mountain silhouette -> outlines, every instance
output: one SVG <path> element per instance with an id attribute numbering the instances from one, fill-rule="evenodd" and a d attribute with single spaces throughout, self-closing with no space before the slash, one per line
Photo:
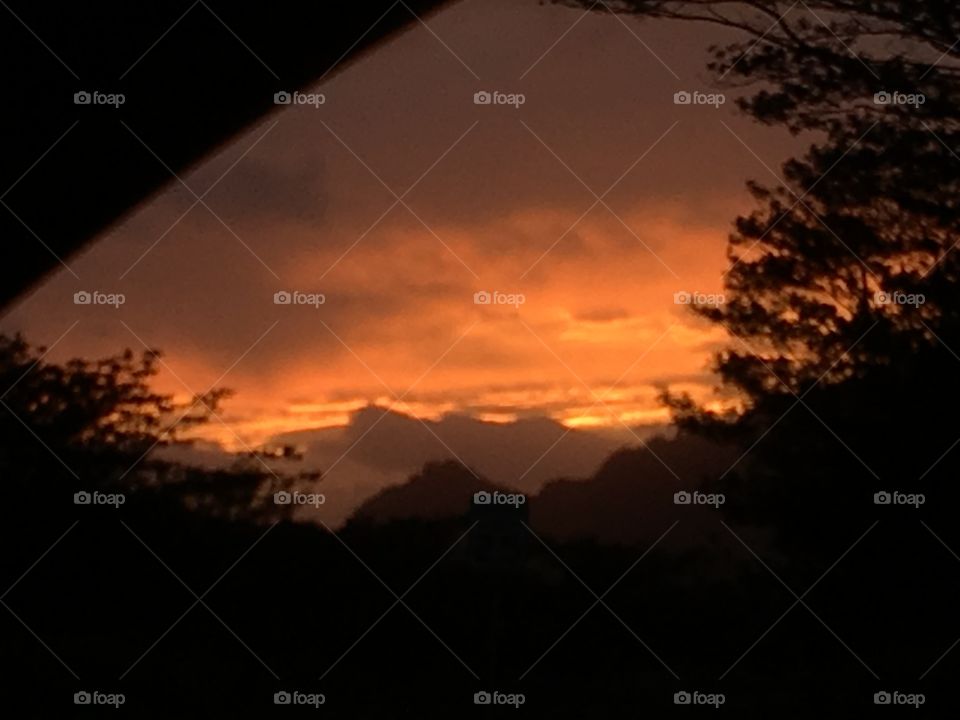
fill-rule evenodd
<path id="1" fill-rule="evenodd" d="M 351 521 L 382 523 L 397 520 L 417 519 L 424 520 L 437 520 L 454 518 L 465 515 L 472 505 L 474 494 L 479 491 L 493 492 L 506 490 L 476 476 L 468 469 L 456 462 L 447 461 L 428 464 L 405 484 L 385 489 L 365 502 L 351 517 Z"/>
<path id="2" fill-rule="evenodd" d="M 704 534 L 719 530 L 719 516 L 714 508 L 701 506 L 676 506 L 674 493 L 705 488 L 737 458 L 734 449 L 697 436 L 684 434 L 672 439 L 656 438 L 647 447 L 622 449 L 612 454 L 595 474 L 582 478 L 556 478 L 526 498 L 531 526 L 539 533 L 558 541 L 594 541 L 611 545 L 647 545 L 655 541 L 673 520 L 681 520 L 690 532 L 672 535 L 663 547 L 686 550 L 686 538 L 695 537 L 701 544 Z M 468 514 L 474 493 L 480 490 L 510 492 L 508 488 L 493 483 L 455 461 L 428 464 L 404 483 L 382 490 L 362 504 L 352 516 L 351 521 L 381 523 L 400 520 L 436 521 L 454 519 Z"/>
<path id="3" fill-rule="evenodd" d="M 637 429 L 637 438 L 628 432 L 603 432 L 568 428 L 553 420 L 543 417 L 524 418 L 508 423 L 491 423 L 460 414 L 448 414 L 437 420 L 422 420 L 377 406 L 372 405 L 353 413 L 347 426 L 286 433 L 275 437 L 271 442 L 280 445 L 295 445 L 303 448 L 304 466 L 330 471 L 326 482 L 335 483 L 338 467 L 330 469 L 340 458 L 372 472 L 397 476 L 397 482 L 403 481 L 429 462 L 448 460 L 460 462 L 494 483 L 526 493 L 536 492 L 547 482 L 558 477 L 585 477 L 595 472 L 612 451 L 651 435 L 651 429 Z"/>
<path id="4" fill-rule="evenodd" d="M 633 448 L 620 450 L 607 459 L 597 473 L 586 480 L 560 479 L 547 484 L 530 504 L 532 525 L 547 535 L 561 540 L 592 539 L 611 544 L 649 544 L 656 540 L 666 527 L 665 519 L 680 519 L 684 526 L 697 525 L 696 535 L 702 535 L 702 528 L 717 525 L 715 510 L 707 507 L 677 507 L 674 503 L 674 492 L 701 489 L 725 470 L 737 457 L 733 449 L 697 436 L 683 434 L 673 439 L 656 438 L 650 441 L 648 448 Z M 691 534 L 678 533 L 668 538 L 665 548 Z"/>

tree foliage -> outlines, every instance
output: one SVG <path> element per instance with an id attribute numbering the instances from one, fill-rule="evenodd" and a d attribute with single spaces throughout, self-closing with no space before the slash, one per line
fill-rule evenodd
<path id="1" fill-rule="evenodd" d="M 72 359 L 62 363 L 50 362 L 43 347 L 33 347 L 20 336 L 0 336 L 0 436 L 0 472 L 7 481 L 7 490 L 22 500 L 43 496 L 69 502 L 74 491 L 100 489 L 130 494 L 149 493 L 207 513 L 231 517 L 276 517 L 282 514 L 272 500 L 272 493 L 291 484 L 294 478 L 279 475 L 261 458 L 258 463 L 236 462 L 235 467 L 221 470 L 201 469 L 156 456 L 158 449 L 189 445 L 191 433 L 209 422 L 220 410 L 221 403 L 231 392 L 218 388 L 183 401 L 159 392 L 152 386 L 162 355 L 150 349 L 138 355 L 130 350 L 99 360 Z"/>
<path id="2" fill-rule="evenodd" d="M 829 554 L 856 519 L 866 520 L 874 491 L 895 488 L 940 492 L 942 509 L 957 499 L 952 478 L 958 468 L 951 452 L 960 436 L 960 425 L 942 400 L 960 394 L 960 304 L 960 207 L 960 106 L 955 101 L 960 84 L 960 6 L 951 1 L 831 0 L 752 2 L 625 0 L 596 5 L 587 0 L 564 0 L 564 4 L 647 17 L 706 23 L 736 32 L 737 40 L 712 48 L 711 70 L 718 85 L 738 96 L 738 108 L 757 122 L 811 138 L 807 151 L 747 186 L 757 209 L 735 220 L 724 278 L 726 303 L 696 311 L 728 332 L 730 342 L 713 360 L 722 383 L 745 400 L 742 412 L 712 413 L 685 396 L 664 395 L 680 426 L 725 437 L 742 447 L 739 461 L 713 481 L 732 495 L 726 511 L 737 520 L 775 526 L 783 543 Z"/>

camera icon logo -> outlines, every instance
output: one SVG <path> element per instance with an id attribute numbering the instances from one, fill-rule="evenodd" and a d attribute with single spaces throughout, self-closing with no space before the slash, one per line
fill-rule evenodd
<path id="1" fill-rule="evenodd" d="M 74 304 L 79 305 L 88 305 L 92 303 L 92 293 L 85 291 L 79 291 L 74 294 L 73 298 Z"/>
<path id="2" fill-rule="evenodd" d="M 74 504 L 79 505 L 89 505 L 92 501 L 92 497 L 90 493 L 86 491 L 79 491 L 73 495 Z"/>
<path id="3" fill-rule="evenodd" d="M 690 693 L 686 691 L 680 691 L 674 694 L 673 699 L 675 705 L 689 705 L 692 701 L 692 697 Z"/>
<path id="4" fill-rule="evenodd" d="M 682 291 L 678 291 L 673 294 L 674 303 L 678 305 L 690 305 L 692 302 L 692 295 L 690 292 Z"/>
<path id="5" fill-rule="evenodd" d="M 490 305 L 492 302 L 492 296 L 490 292 L 484 291 L 480 291 L 475 293 L 474 294 L 474 303 L 477 305 Z"/>
<path id="6" fill-rule="evenodd" d="M 275 705 L 288 705 L 292 703 L 292 697 L 290 693 L 286 691 L 280 691 L 276 693 L 275 692 L 273 700 Z"/>
<path id="7" fill-rule="evenodd" d="M 291 504 L 292 500 L 292 496 L 290 492 L 286 491 L 279 491 L 274 494 L 274 500 L 275 504 L 282 505 L 287 505 Z"/>
<path id="8" fill-rule="evenodd" d="M 473 501 L 475 505 L 489 505 L 492 501 L 492 497 L 490 493 L 486 491 L 477 491 L 473 497 Z"/>
<path id="9" fill-rule="evenodd" d="M 85 91 L 79 91 L 74 94 L 73 98 L 74 104 L 79 105 L 87 105 L 91 104 L 92 100 L 92 96 L 89 92 Z"/>
<path id="10" fill-rule="evenodd" d="M 879 705 L 889 705 L 892 701 L 892 697 L 890 693 L 886 691 L 881 691 L 874 694 L 873 699 L 874 704 Z"/>
<path id="11" fill-rule="evenodd" d="M 285 91 L 281 91 L 274 94 L 274 103 L 278 105 L 288 105 L 292 103 L 292 93 Z"/>
<path id="12" fill-rule="evenodd" d="M 493 97 L 491 93 L 486 91 L 480 91 L 474 94 L 474 104 L 479 105 L 490 105 L 493 101 Z"/>
<path id="13" fill-rule="evenodd" d="M 679 105 L 688 105 L 692 104 L 693 97 L 691 93 L 687 91 L 680 91 L 675 93 L 673 98 L 674 104 Z"/>
<path id="14" fill-rule="evenodd" d="M 274 304 L 279 305 L 290 305 L 292 302 L 292 294 L 286 291 L 280 291 L 274 294 Z"/>
<path id="15" fill-rule="evenodd" d="M 75 693 L 73 697 L 73 701 L 75 705 L 89 705 L 92 701 L 92 697 L 90 693 L 86 691 L 80 691 Z"/>
<path id="16" fill-rule="evenodd" d="M 886 91 L 882 91 L 874 94 L 874 100 L 875 104 L 880 105 L 889 105 L 892 101 L 892 97 L 890 93 Z"/>
<path id="17" fill-rule="evenodd" d="M 474 705 L 490 705 L 492 702 L 492 697 L 490 693 L 486 691 L 481 691 L 474 694 Z"/>
<path id="18" fill-rule="evenodd" d="M 885 491 L 881 491 L 874 494 L 874 504 L 879 505 L 887 505 L 891 504 L 892 500 L 892 496 L 889 492 Z"/>
<path id="19" fill-rule="evenodd" d="M 674 494 L 674 504 L 679 505 L 687 505 L 691 504 L 692 498 L 691 493 L 687 491 L 679 491 Z"/>

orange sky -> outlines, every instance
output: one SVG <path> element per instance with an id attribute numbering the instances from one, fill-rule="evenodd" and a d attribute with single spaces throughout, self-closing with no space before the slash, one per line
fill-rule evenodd
<path id="1" fill-rule="evenodd" d="M 708 398 L 713 386 L 707 362 L 725 336 L 673 303 L 676 291 L 719 292 L 731 219 L 750 206 L 743 185 L 749 177 L 774 183 L 769 172 L 797 146 L 736 116 L 731 98 L 722 109 L 673 105 L 677 90 L 708 89 L 705 47 L 723 38 L 707 28 L 620 20 L 532 2 L 464 0 L 428 20 L 432 33 L 419 24 L 313 88 L 328 98 L 323 107 L 283 107 L 182 177 L 209 210 L 176 180 L 68 264 L 80 279 L 64 270 L 19 302 L 0 323 L 2 331 L 22 330 L 32 341 L 50 345 L 69 330 L 50 357 L 100 356 L 145 343 L 166 350 L 168 368 L 157 381 L 161 389 L 182 394 L 218 383 L 237 391 L 223 415 L 232 429 L 212 428 L 227 445 L 258 444 L 277 432 L 345 423 L 351 412 L 372 402 L 431 419 L 453 410 L 496 422 L 543 414 L 572 426 L 620 426 L 664 422 L 656 394 L 664 385 Z M 123 292 L 127 301 L 120 309 L 73 305 L 76 290 Z M 522 108 L 474 105 L 478 89 L 525 94 Z M 324 294 L 321 307 L 274 305 L 277 290 Z M 475 305 L 474 293 L 485 290 L 524 295 L 520 307 Z"/>

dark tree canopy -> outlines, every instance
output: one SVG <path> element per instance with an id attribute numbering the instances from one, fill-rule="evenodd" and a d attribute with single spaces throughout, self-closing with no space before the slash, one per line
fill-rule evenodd
<path id="1" fill-rule="evenodd" d="M 695 310 L 727 331 L 730 341 L 713 364 L 723 384 L 744 399 L 742 411 L 720 415 L 699 406 L 688 397 L 664 394 L 681 426 L 726 437 L 742 447 L 741 459 L 714 481 L 741 502 L 730 502 L 726 510 L 735 520 L 774 525 L 785 545 L 829 556 L 841 535 L 872 512 L 872 493 L 883 488 L 920 489 L 940 493 L 943 507 L 956 500 L 954 448 L 960 428 L 947 402 L 960 392 L 960 249 L 960 155 L 954 150 L 960 146 L 960 7 L 954 2 L 812 0 L 798 3 L 641 0 L 594 4 L 587 0 L 564 0 L 564 4 L 647 17 L 707 23 L 737 31 L 737 41 L 713 48 L 710 68 L 718 86 L 738 96 L 738 108 L 758 122 L 810 138 L 809 150 L 747 185 L 757 210 L 735 220 L 724 278 L 726 304 Z"/>
<path id="2" fill-rule="evenodd" d="M 726 328 L 734 338 L 732 350 L 718 359 L 721 375 L 751 398 L 780 391 L 800 392 L 818 379 L 841 380 L 855 374 L 862 365 L 889 362 L 898 347 L 916 349 L 936 343 L 933 332 L 952 334 L 958 266 L 956 253 L 960 159 L 952 149 L 960 143 L 960 107 L 952 101 L 960 87 L 960 7 L 950 1 L 933 3 L 814 1 L 808 3 L 626 0 L 605 5 L 614 12 L 709 23 L 740 31 L 741 40 L 713 49 L 711 68 L 719 84 L 742 94 L 740 108 L 759 122 L 811 135 L 813 143 L 804 157 L 792 159 L 749 187 L 759 207 L 753 214 L 737 219 L 729 247 L 730 265 L 725 276 L 728 304 L 703 313 Z M 925 295 L 925 303 L 916 310 L 880 301 L 896 292 Z M 922 104 L 876 104 L 875 95 L 882 92 L 924 97 Z M 861 339 L 870 327 L 883 343 Z M 565 4 L 595 6 L 567 0 Z"/>
<path id="3" fill-rule="evenodd" d="M 239 458 L 234 468 L 216 471 L 197 468 L 156 457 L 157 449 L 189 445 L 191 432 L 211 421 L 230 391 L 218 388 L 181 403 L 151 387 L 162 355 L 153 349 L 137 355 L 129 349 L 118 355 L 94 361 L 74 359 L 61 363 L 50 362 L 43 347 L 32 347 L 21 337 L 0 336 L 0 387 L 2 391 L 0 414 L 0 472 L 7 482 L 7 488 L 22 499 L 44 495 L 69 505 L 74 491 L 100 489 L 131 494 L 150 493 L 210 514 L 244 518 L 278 517 L 284 514 L 271 500 L 272 492 L 293 483 L 294 478 L 278 475 L 259 456 Z"/>

